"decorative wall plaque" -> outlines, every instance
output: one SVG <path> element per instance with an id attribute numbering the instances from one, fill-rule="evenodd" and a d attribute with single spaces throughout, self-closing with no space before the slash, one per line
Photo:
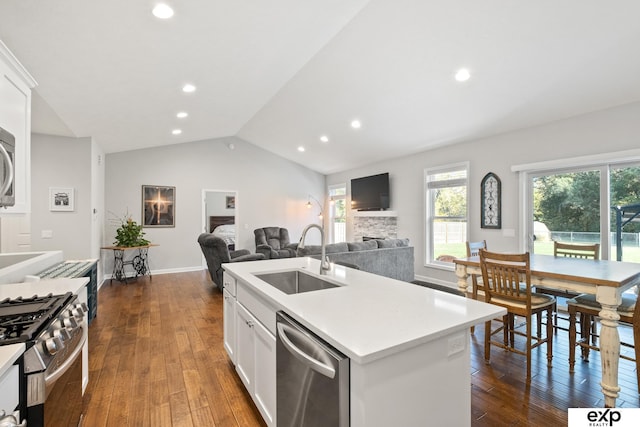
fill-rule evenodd
<path id="1" fill-rule="evenodd" d="M 497 175 L 491 172 L 482 179 L 481 186 L 481 228 L 501 229 L 501 182 Z"/>

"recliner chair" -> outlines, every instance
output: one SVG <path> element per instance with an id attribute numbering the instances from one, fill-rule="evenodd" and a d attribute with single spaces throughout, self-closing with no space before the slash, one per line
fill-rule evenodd
<path id="1" fill-rule="evenodd" d="M 229 251 L 226 243 L 224 240 L 209 233 L 202 233 L 198 238 L 198 242 L 205 257 L 210 275 L 213 281 L 222 292 L 223 288 L 223 272 L 222 263 L 260 260 L 265 259 L 264 255 L 259 253 L 251 254 L 249 250 L 243 249 L 233 251 Z"/>
<path id="2" fill-rule="evenodd" d="M 263 227 L 254 230 L 256 248 L 256 252 L 264 254 L 266 259 L 272 259 L 296 257 L 297 243 L 290 243 L 289 234 L 287 228 L 273 227 Z"/>

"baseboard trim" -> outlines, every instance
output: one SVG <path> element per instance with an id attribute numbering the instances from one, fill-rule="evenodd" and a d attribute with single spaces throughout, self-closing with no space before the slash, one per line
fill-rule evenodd
<path id="1" fill-rule="evenodd" d="M 166 269 L 152 270 L 151 272 L 152 276 L 159 275 L 167 274 L 188 272 L 199 271 L 205 270 L 205 268 L 201 266 L 195 267 L 187 267 Z M 114 274 L 105 274 L 103 277 L 102 282 L 99 284 L 98 289 L 106 282 L 111 280 Z M 137 276 L 133 275 L 127 275 L 127 279 L 133 279 Z"/>

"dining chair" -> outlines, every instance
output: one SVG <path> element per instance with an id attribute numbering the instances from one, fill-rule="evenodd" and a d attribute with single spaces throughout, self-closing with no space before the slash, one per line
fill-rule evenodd
<path id="1" fill-rule="evenodd" d="M 466 247 L 467 257 L 479 256 L 479 249 L 487 249 L 486 240 L 476 242 L 472 242 L 466 241 Z M 478 275 L 472 273 L 471 277 L 472 281 L 472 295 L 473 299 L 478 299 L 479 295 L 483 301 L 484 299 L 484 292 L 482 288 L 481 277 L 479 283 L 478 279 Z"/>
<path id="2" fill-rule="evenodd" d="M 554 257 L 564 257 L 582 259 L 586 259 L 599 260 L 600 244 L 580 244 L 566 243 L 554 241 Z M 536 286 L 535 292 L 563 298 L 576 298 L 580 293 L 567 290 L 563 290 L 548 288 L 541 286 Z M 568 317 L 558 316 L 557 303 L 553 310 L 553 325 L 555 329 L 569 330 L 558 325 L 558 318 L 568 321 Z M 542 318 L 538 317 L 538 331 L 542 330 L 541 329 Z"/>
<path id="3" fill-rule="evenodd" d="M 507 309 L 506 319 L 500 327 L 493 329 L 491 320 L 485 323 L 485 362 L 490 363 L 491 345 L 522 355 L 526 355 L 526 378 L 528 383 L 531 378 L 531 350 L 546 343 L 547 363 L 550 368 L 552 359 L 552 324 L 547 321 L 546 336 L 532 335 L 532 319 L 534 315 L 539 315 L 545 311 L 550 318 L 555 301 L 555 297 L 549 295 L 532 293 L 531 284 L 530 256 L 528 252 L 521 254 L 507 254 L 490 252 L 481 248 L 479 252 L 483 283 L 487 303 L 498 305 Z M 526 325 L 526 334 L 515 327 L 515 315 L 524 318 Z M 515 335 L 526 337 L 525 350 L 516 347 Z M 501 332 L 510 338 L 501 342 L 491 338 Z"/>
<path id="4" fill-rule="evenodd" d="M 574 373 L 576 346 L 581 346 L 581 359 L 588 362 L 590 350 L 601 351 L 596 344 L 598 335 L 595 333 L 596 319 L 599 315 L 601 308 L 594 295 L 588 294 L 582 294 L 567 301 L 569 316 L 569 372 Z M 638 389 L 640 394 L 640 307 L 637 296 L 631 296 L 623 295 L 621 304 L 618 308 L 619 322 L 632 325 L 633 331 L 633 344 L 621 341 L 621 346 L 634 348 L 635 357 L 631 357 L 621 353 L 620 358 L 635 361 Z M 576 315 L 580 315 L 580 331 L 581 339 L 577 341 L 576 320 Z"/>
<path id="5" fill-rule="evenodd" d="M 472 282 L 472 286 L 471 297 L 476 300 L 480 299 L 481 301 L 485 301 L 485 296 L 484 291 L 482 288 L 482 277 L 479 278 L 477 274 L 472 274 L 471 277 Z M 476 242 L 472 242 L 466 241 L 466 247 L 467 257 L 479 256 L 479 249 L 487 249 L 486 240 Z M 473 333 L 475 332 L 475 326 L 472 326 L 470 332 Z"/>

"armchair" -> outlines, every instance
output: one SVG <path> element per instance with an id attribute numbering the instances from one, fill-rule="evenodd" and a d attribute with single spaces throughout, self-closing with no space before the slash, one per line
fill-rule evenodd
<path id="1" fill-rule="evenodd" d="M 244 249 L 232 251 L 229 250 L 224 240 L 209 233 L 202 233 L 198 238 L 198 242 L 205 257 L 210 275 L 213 281 L 222 292 L 223 286 L 223 282 L 222 278 L 223 272 L 222 263 L 261 260 L 265 258 L 263 254 L 251 254 L 249 250 Z"/>
<path id="2" fill-rule="evenodd" d="M 287 228 L 273 227 L 265 227 L 254 230 L 256 248 L 256 252 L 264 254 L 266 259 L 271 259 L 296 257 L 297 243 L 290 243 L 289 234 Z"/>

